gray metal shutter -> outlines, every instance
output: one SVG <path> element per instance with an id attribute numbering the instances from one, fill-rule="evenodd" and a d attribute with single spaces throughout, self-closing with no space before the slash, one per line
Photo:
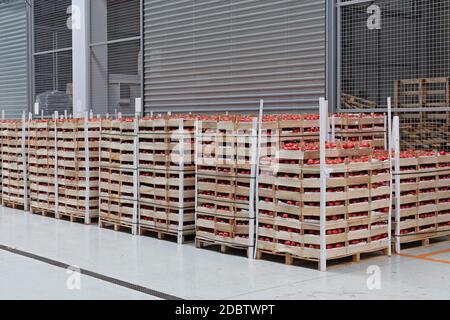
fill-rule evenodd
<path id="1" fill-rule="evenodd" d="M 326 17 L 325 0 L 171 0 L 144 0 L 144 45 L 145 103 L 146 111 L 179 111 L 252 110 L 257 109 L 261 98 L 266 99 L 266 107 L 275 110 L 295 110 L 303 108 L 318 108 L 318 97 L 325 95 Z"/>
<path id="2" fill-rule="evenodd" d="M 25 1 L 17 0 L 0 3 L 0 110 L 5 110 L 5 116 L 9 118 L 20 118 L 23 110 L 29 111 L 29 84 L 28 80 L 29 64 L 27 29 L 27 9 Z"/>

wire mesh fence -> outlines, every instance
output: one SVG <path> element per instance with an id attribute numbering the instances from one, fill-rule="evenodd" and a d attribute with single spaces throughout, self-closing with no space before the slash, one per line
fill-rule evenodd
<path id="1" fill-rule="evenodd" d="M 394 107 L 449 107 L 448 80 L 450 73 L 450 2 L 443 0 L 395 0 L 357 1 L 346 1 L 338 1 L 340 62 L 340 91 L 342 108 L 381 108 L 386 107 L 386 97 L 396 97 Z M 409 88 L 402 92 L 402 86 Z"/>
<path id="2" fill-rule="evenodd" d="M 400 131 L 401 137 L 400 142 L 402 150 L 431 150 L 450 151 L 450 116 L 449 112 L 400 112 L 396 114 L 400 117 Z"/>
<path id="3" fill-rule="evenodd" d="M 400 118 L 401 149 L 406 150 L 410 149 L 425 150 L 446 150 L 450 149 L 449 138 L 450 84 L 450 2 L 443 0 L 394 0 L 360 1 L 339 0 L 338 5 L 339 32 L 338 47 L 339 57 L 338 84 L 341 110 L 357 112 L 369 109 L 386 110 L 388 97 L 392 97 L 392 108 Z"/>

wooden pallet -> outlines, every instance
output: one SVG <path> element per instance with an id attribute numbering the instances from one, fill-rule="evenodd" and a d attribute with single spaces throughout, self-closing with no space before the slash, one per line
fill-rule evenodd
<path id="1" fill-rule="evenodd" d="M 179 236 L 178 232 L 158 229 L 154 228 L 147 227 L 140 225 L 139 226 L 139 235 L 142 236 L 147 236 L 159 239 L 160 240 L 174 240 L 176 243 L 178 240 L 178 236 Z M 184 231 L 181 236 L 182 240 L 181 243 L 184 244 L 193 240 L 194 240 L 195 236 L 195 230 L 192 230 L 188 231 Z"/>
<path id="2" fill-rule="evenodd" d="M 103 218 L 99 218 L 99 227 L 103 229 L 107 229 L 111 230 L 124 232 L 132 234 L 133 232 L 133 224 L 127 223 L 111 220 L 107 220 Z"/>
<path id="3" fill-rule="evenodd" d="M 14 201 L 10 201 L 8 200 L 2 199 L 2 206 L 9 208 L 10 208 L 18 210 L 24 210 L 24 205 L 23 203 L 19 203 Z"/>
<path id="4" fill-rule="evenodd" d="M 263 260 L 264 256 L 273 257 L 284 257 L 284 263 L 289 266 L 294 265 L 295 261 L 309 262 L 316 263 L 319 270 L 320 266 L 320 261 L 316 259 L 310 259 L 296 256 L 291 254 L 285 253 L 280 253 L 261 249 L 257 249 L 256 258 L 258 260 Z M 336 264 L 340 264 L 341 265 L 349 262 L 347 258 L 351 258 L 352 262 L 356 263 L 360 262 L 362 258 L 379 257 L 381 253 L 383 256 L 387 256 L 389 254 L 388 249 L 378 249 L 376 250 L 363 252 L 342 256 L 327 260 L 332 261 Z"/>
<path id="5" fill-rule="evenodd" d="M 443 107 L 450 107 L 450 83 L 449 78 L 441 77 L 443 78 L 424 78 L 401 80 L 396 80 L 394 86 L 394 107 L 399 108 L 420 108 Z"/>
<path id="6" fill-rule="evenodd" d="M 46 217 L 50 217 L 54 218 L 55 216 L 55 211 L 50 210 L 42 208 L 32 207 L 31 207 L 30 211 L 32 214 L 39 215 Z"/>
<path id="7" fill-rule="evenodd" d="M 438 232 L 430 234 L 422 234 L 410 235 L 403 237 L 399 237 L 400 239 L 401 247 L 400 245 L 401 250 L 413 248 L 426 247 L 435 242 L 441 242 L 450 241 L 450 230 L 446 231 Z M 394 249 L 395 252 L 395 246 Z"/>
<path id="8" fill-rule="evenodd" d="M 89 218 L 89 222 L 86 223 L 85 218 L 81 216 L 72 214 L 59 213 L 59 219 L 62 220 L 69 221 L 72 223 L 77 223 L 84 224 L 88 225 L 97 224 L 99 220 L 99 217 L 91 217 Z"/>
<path id="9" fill-rule="evenodd" d="M 197 237 L 195 242 L 196 244 L 196 248 L 212 248 L 216 250 L 220 250 L 221 253 L 235 253 L 240 251 L 241 253 L 244 252 L 248 257 L 248 252 L 249 248 L 232 244 L 224 243 L 222 243 L 201 238 Z"/>

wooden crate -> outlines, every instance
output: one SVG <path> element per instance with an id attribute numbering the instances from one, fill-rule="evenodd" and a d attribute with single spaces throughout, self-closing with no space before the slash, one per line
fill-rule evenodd
<path id="1" fill-rule="evenodd" d="M 332 136 L 334 136 L 336 140 L 358 142 L 370 142 L 375 149 L 386 150 L 387 118 L 382 114 L 370 114 L 358 113 L 356 114 L 339 114 L 333 115 L 330 119 L 330 123 L 332 130 Z"/>

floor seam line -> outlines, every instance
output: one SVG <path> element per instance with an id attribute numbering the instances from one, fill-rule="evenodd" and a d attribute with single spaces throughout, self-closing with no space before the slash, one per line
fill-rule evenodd
<path id="1" fill-rule="evenodd" d="M 182 298 L 178 297 L 168 294 L 152 289 L 108 276 L 95 272 L 82 268 L 78 268 L 80 274 L 105 282 L 125 288 L 138 292 L 151 296 L 165 300 L 185 300 Z M 10 246 L 0 245 L 0 250 L 31 259 L 66 270 L 72 266 L 72 265 L 41 256 L 14 248 Z"/>

